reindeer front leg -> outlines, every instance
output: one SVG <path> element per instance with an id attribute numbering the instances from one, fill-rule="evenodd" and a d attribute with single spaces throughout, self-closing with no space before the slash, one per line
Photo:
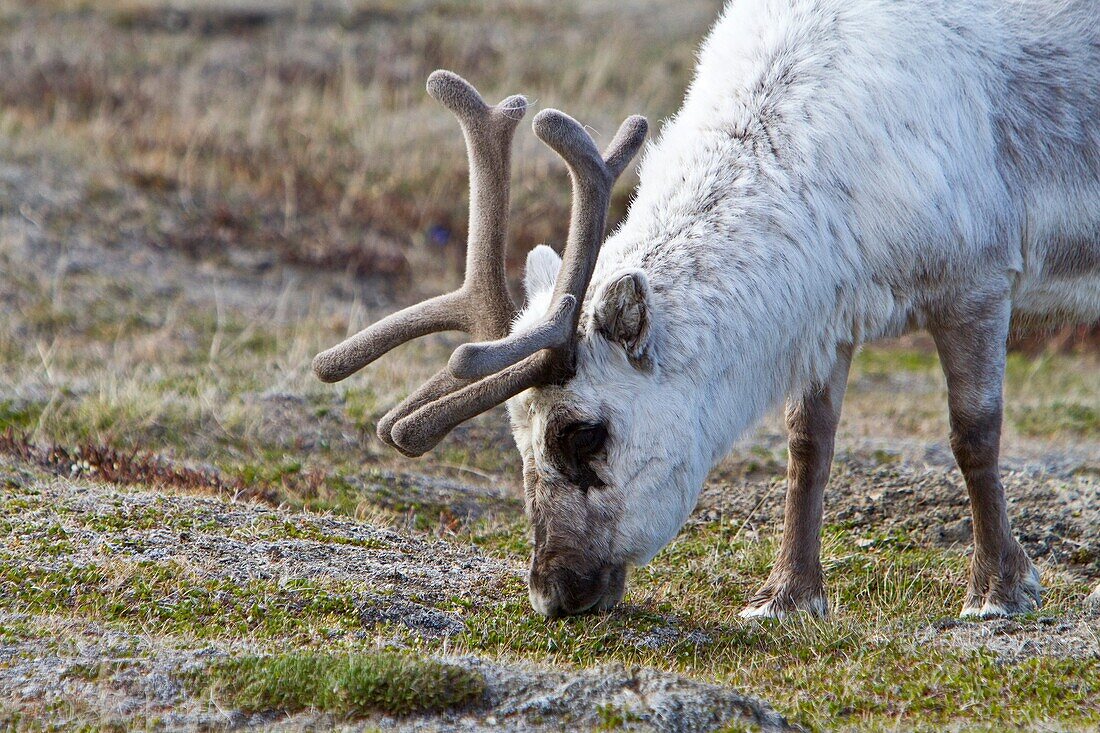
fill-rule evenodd
<path id="1" fill-rule="evenodd" d="M 967 596 L 961 616 L 985 618 L 1026 613 L 1039 606 L 1041 588 L 1037 571 L 1011 532 L 1003 487 L 999 475 L 999 447 L 1003 408 L 1002 394 L 1010 311 L 1008 300 L 989 305 L 963 304 L 931 327 L 947 382 L 952 449 L 967 486 L 973 517 L 974 552 L 971 564 Z"/>
<path id="2" fill-rule="evenodd" d="M 815 386 L 799 399 L 788 401 L 786 419 L 789 435 L 788 487 L 786 496 L 784 529 L 779 554 L 766 583 L 751 599 L 740 615 L 747 618 L 777 618 L 794 611 L 805 611 L 823 617 L 828 613 L 820 556 L 824 488 L 828 481 L 834 449 L 835 434 L 840 415 L 852 354 L 851 347 L 844 347 L 838 351 L 837 361 L 826 383 Z"/>

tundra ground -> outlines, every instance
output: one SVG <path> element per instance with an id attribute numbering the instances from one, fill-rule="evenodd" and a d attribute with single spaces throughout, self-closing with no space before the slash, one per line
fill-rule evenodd
<path id="1" fill-rule="evenodd" d="M 691 50 L 718 3 L 636 3 L 620 14 L 617 3 L 316 3 L 308 13 L 279 3 L 0 2 L 0 121 L 0 617 L 0 725 L 21 728 L 374 727 L 752 729 L 800 725 L 810 729 L 1088 730 L 1100 725 L 1100 613 L 1084 601 L 1100 579 L 1100 357 L 1091 353 L 1012 356 L 1006 389 L 1005 480 L 1017 533 L 1041 570 L 1047 595 L 1040 613 L 1011 621 L 959 622 L 970 534 L 965 492 L 946 443 L 946 395 L 936 359 L 921 336 L 864 350 L 854 366 L 827 503 L 825 560 L 832 619 L 758 623 L 736 614 L 766 574 L 780 531 L 785 452 L 780 420 L 774 415 L 712 472 L 692 521 L 670 547 L 633 576 L 624 604 L 610 614 L 548 622 L 530 612 L 522 579 L 529 543 L 520 505 L 515 451 L 501 409 L 462 427 L 431 455 L 413 462 L 387 452 L 373 436 L 374 420 L 441 364 L 456 341 L 446 336 L 407 346 L 341 385 L 321 385 L 308 372 L 310 356 L 392 307 L 456 281 L 464 212 L 464 168 L 456 127 L 419 92 L 428 70 L 447 64 L 479 81 L 493 97 L 521 90 L 608 129 L 626 112 L 671 112 L 690 70 Z M 560 242 L 566 221 L 564 172 L 528 138 L 517 158 L 517 253 L 542 238 Z M 628 80 L 657 58 L 641 87 Z"/>

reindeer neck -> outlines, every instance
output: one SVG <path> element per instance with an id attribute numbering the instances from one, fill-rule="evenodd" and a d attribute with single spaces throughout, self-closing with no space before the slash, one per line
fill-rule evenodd
<path id="1" fill-rule="evenodd" d="M 729 444 L 786 396 L 827 375 L 835 361 L 837 343 L 852 339 L 838 292 L 846 278 L 823 254 L 829 243 L 820 241 L 812 226 L 813 216 L 799 196 L 765 179 L 760 170 L 773 162 L 762 160 L 741 141 L 709 140 L 703 132 L 665 136 L 664 141 L 693 139 L 694 150 L 659 145 L 645 162 L 639 194 L 625 223 L 605 244 L 595 279 L 600 282 L 625 267 L 644 270 L 652 287 L 661 378 L 679 383 L 685 398 L 697 400 L 701 433 L 713 438 L 716 458 L 728 451 Z"/>

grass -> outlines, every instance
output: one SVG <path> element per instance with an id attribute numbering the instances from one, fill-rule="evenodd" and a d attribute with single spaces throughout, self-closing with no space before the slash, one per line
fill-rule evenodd
<path id="1" fill-rule="evenodd" d="M 192 676 L 192 685 L 204 694 L 212 694 L 223 704 L 246 711 L 294 711 L 309 710 L 350 717 L 379 712 L 396 715 L 436 712 L 470 705 L 479 701 L 484 694 L 485 682 L 480 674 L 452 665 L 394 652 L 376 651 L 354 654 L 288 653 L 269 656 L 245 656 L 219 662 Z"/>
<path id="2" fill-rule="evenodd" d="M 277 1 L 250 15 L 234 3 L 168 3 L 164 0 L 17 0 L 0 6 L 0 132 L 0 154 L 28 180 L 0 181 L 0 200 L 18 222 L 0 232 L 0 430 L 5 455 L 19 464 L 0 484 L 0 641 L 63 640 L 67 626 L 86 624 L 194 648 L 214 643 L 263 651 L 207 667 L 204 691 L 241 708 L 319 709 L 341 716 L 475 702 L 480 680 L 456 677 L 452 699 L 444 688 L 454 670 L 430 660 L 440 642 L 363 613 L 389 596 L 360 578 L 235 577 L 192 562 L 190 553 L 141 560 L 169 535 L 256 551 L 334 545 L 365 554 L 402 550 L 380 535 L 341 537 L 314 515 L 265 513 L 239 526 L 223 521 L 233 503 L 181 509 L 171 494 L 203 494 L 368 519 L 370 523 L 478 548 L 516 568 L 527 563 L 531 544 L 518 500 L 483 499 L 472 519 L 425 489 L 447 480 L 519 493 L 518 459 L 501 409 L 469 423 L 418 464 L 395 457 L 373 437 L 376 419 L 442 365 L 457 339 L 448 335 L 406 346 L 342 385 L 321 385 L 309 374 L 309 357 L 376 318 L 391 302 L 441 290 L 456 279 L 466 224 L 466 163 L 457 126 L 421 89 L 436 66 L 454 67 L 494 99 L 520 90 L 538 107 L 561 106 L 606 137 L 624 115 L 641 110 L 655 122 L 674 109 L 691 72 L 693 48 L 722 2 L 614 2 L 353 0 L 290 13 Z M 648 665 L 734 686 L 773 702 L 784 714 L 817 730 L 1088 728 L 1100 725 L 1100 662 L 1093 657 L 1042 657 L 1018 663 L 942 643 L 962 601 L 967 558 L 962 550 L 930 546 L 904 534 L 870 535 L 852 526 L 828 526 L 824 553 L 834 618 L 758 624 L 735 614 L 767 574 L 777 541 L 774 525 L 756 529 L 720 518 L 692 523 L 654 563 L 634 573 L 625 605 L 610 614 L 549 623 L 533 615 L 518 575 L 415 602 L 462 619 L 466 629 L 447 639 L 450 651 L 568 666 Z M 838 445 L 869 443 L 868 459 L 881 466 L 902 462 L 897 445 L 947 441 L 946 391 L 935 353 L 918 338 L 867 347 L 856 357 Z M 1096 354 L 1011 354 L 1007 367 L 1005 455 L 1040 444 L 1087 454 L 1098 438 L 1099 364 Z M 562 241 L 568 218 L 565 170 L 523 127 L 514 158 L 512 274 L 529 245 Z M 743 455 L 720 466 L 711 477 L 733 492 L 742 481 L 778 481 L 786 460 L 767 424 Z M 164 500 L 138 507 L 120 500 L 80 511 L 50 502 L 46 480 L 163 492 Z M 1076 617 L 1085 585 L 1052 569 L 1045 609 L 1022 624 Z M 607 729 L 631 723 L 626 712 L 610 706 L 599 714 Z M 627 175 L 615 193 L 612 219 L 622 215 L 632 182 Z M 387 643 L 408 646 L 401 655 L 362 649 Z M 109 678 L 107 662 L 73 674 Z M 0 725 L 21 716 L 0 700 Z M 1076 471 L 1087 478 L 1100 468 L 1086 457 Z M 107 265 L 88 265 L 86 242 Z"/>
<path id="3" fill-rule="evenodd" d="M 1100 663 L 1091 658 L 1006 663 L 990 654 L 919 642 L 935 625 L 950 622 L 962 602 L 966 560 L 963 552 L 921 546 L 905 537 L 871 538 L 842 526 L 829 527 L 826 548 L 828 581 L 836 616 L 825 623 L 802 618 L 779 626 L 738 620 L 735 612 L 766 575 L 775 547 L 774 533 L 750 537 L 719 521 L 693 525 L 654 563 L 633 575 L 626 606 L 609 615 L 547 623 L 531 614 L 522 580 L 505 578 L 490 596 L 460 595 L 428 604 L 463 619 L 467 631 L 449 640 L 454 651 L 580 667 L 609 663 L 654 666 L 733 686 L 771 701 L 786 715 L 815 729 L 887 730 L 899 722 L 936 731 L 947 727 L 998 729 L 1042 725 L 1048 715 L 1069 729 L 1100 725 Z M 172 298 L 159 302 L 165 318 L 102 342 L 107 320 L 150 307 L 121 300 L 110 314 L 76 311 L 87 323 L 75 334 L 51 332 L 53 397 L 42 403 L 10 403 L 11 424 L 34 430 L 34 442 L 65 464 L 88 449 L 126 456 L 158 434 L 158 456 L 139 452 L 136 459 L 169 468 L 214 460 L 224 484 L 245 488 L 275 504 L 357 515 L 470 544 L 521 567 L 529 557 L 528 531 L 515 506 L 470 523 L 447 516 L 446 506 L 409 493 L 425 479 L 405 471 L 460 475 L 463 481 L 518 482 L 504 417 L 490 415 L 451 439 L 427 464 L 391 460 L 373 442 L 373 418 L 446 354 L 445 342 L 412 348 L 395 363 L 382 363 L 344 388 L 317 387 L 303 370 L 272 359 L 271 343 L 307 358 L 319 332 L 332 332 L 313 310 L 296 311 L 288 325 L 225 326 L 211 310 Z M 437 649 L 401 625 L 367 622 L 358 602 L 369 589 L 354 581 L 288 582 L 211 578 L 184 564 L 128 563 L 126 553 L 146 547 L 145 534 L 160 531 L 227 536 L 242 542 L 333 541 L 313 527 L 274 521 L 236 530 L 160 508 L 137 512 L 107 507 L 85 517 L 62 516 L 33 537 L 8 536 L 9 558 L 32 555 L 52 566 L 34 572 L 3 560 L 3 609 L 96 622 L 135 634 L 147 629 L 182 639 L 262 643 L 283 654 L 358 653 L 363 643 L 401 643 L 424 659 Z M 913 345 L 886 345 L 864 349 L 854 371 L 841 430 L 873 429 L 874 437 L 944 440 L 947 402 L 935 357 Z M 1091 439 L 1059 405 L 1089 405 L 1095 398 L 1095 358 L 1083 354 L 1010 359 L 1007 392 L 1009 427 L 1025 438 L 1041 429 L 1017 428 L 1021 414 L 1039 420 L 1044 440 Z M 1088 588 L 1055 573 L 1050 578 L 1044 617 L 1071 617 Z M 755 445 L 745 465 L 728 469 L 728 481 L 772 480 L 783 471 L 778 453 Z M 76 530 L 128 536 L 96 567 L 66 561 L 84 542 Z M 33 345 L 12 342 L 9 375 L 37 375 Z M 289 415 L 268 416 L 258 394 L 275 389 L 303 397 L 286 403 Z M 135 369 L 151 333 L 163 353 L 186 357 Z M 0 525 L 0 542 L 35 499 L 18 494 Z M 220 340 L 218 361 L 190 354 L 183 345 L 194 338 L 207 355 Z M 104 474 L 83 469 L 81 476 L 102 481 Z M 319 437 L 297 442 L 307 429 Z M 152 482 L 169 492 L 172 482 Z"/>
<path id="4" fill-rule="evenodd" d="M 854 360 L 840 428 L 841 444 L 846 436 L 887 440 L 909 441 L 915 438 L 942 441 L 948 434 L 946 383 L 930 339 L 922 334 L 898 341 L 875 344 L 861 349 Z M 1100 414 L 1094 405 L 1100 404 L 1100 381 L 1094 377 L 1100 368 L 1100 356 L 1094 353 L 1064 354 L 1040 351 L 1036 356 L 1010 352 L 1006 367 L 1004 394 L 1005 414 L 1003 442 L 1005 454 L 1011 454 L 1018 444 L 1033 439 L 1074 443 L 1082 439 L 1095 439 L 1100 432 Z M 884 389 L 890 392 L 888 400 L 883 398 Z"/>
<path id="5" fill-rule="evenodd" d="M 388 457 L 372 438 L 374 417 L 444 360 L 446 340 L 412 348 L 339 388 L 315 385 L 305 368 L 313 347 L 346 330 L 314 306 L 293 306 L 280 322 L 267 307 L 253 314 L 259 325 L 231 324 L 210 305 L 173 295 L 118 301 L 109 311 L 75 310 L 78 328 L 42 331 L 50 350 L 30 341 L 7 341 L 3 351 L 8 383 L 33 386 L 39 401 L 9 401 L 7 425 L 32 432 L 34 445 L 54 456 L 61 476 L 92 453 L 128 457 L 135 450 L 137 478 L 117 474 L 120 485 L 154 485 L 162 491 L 214 491 L 155 479 L 149 471 L 208 465 L 225 485 L 246 488 L 271 503 L 360 516 L 477 545 L 519 567 L 528 560 L 529 540 L 517 507 L 498 507 L 490 517 L 467 523 L 445 515 L 446 505 L 410 494 L 429 474 L 496 486 L 519 483 L 505 417 L 489 415 L 450 439 L 431 459 L 414 464 Z M 493 593 L 432 600 L 429 605 L 462 618 L 467 631 L 449 640 L 452 650 L 574 667 L 613 663 L 654 666 L 733 686 L 773 702 L 785 715 L 817 729 L 881 730 L 899 723 L 925 729 L 1039 726 L 1048 715 L 1070 729 L 1100 725 L 1100 663 L 1091 658 L 1005 663 L 987 652 L 969 652 L 918 640 L 954 616 L 962 601 L 966 558 L 961 552 L 917 545 L 908 538 L 880 538 L 863 548 L 854 529 L 831 526 L 826 547 L 828 582 L 837 615 L 827 623 L 801 619 L 782 625 L 742 622 L 735 612 L 766 575 L 776 543 L 771 530 L 755 539 L 720 521 L 694 524 L 652 565 L 634 574 L 626 606 L 606 616 L 547 623 L 531 614 L 522 580 L 505 578 Z M 274 521 L 236 530 L 160 508 L 137 512 L 108 507 L 79 518 L 62 513 L 33 537 L 13 534 L 23 512 L 35 511 L 34 498 L 18 494 L 0 523 L 2 610 L 106 624 L 109 628 L 189 640 L 266 644 L 282 654 L 359 653 L 363 643 L 401 643 L 423 658 L 437 649 L 402 626 L 367 622 L 357 602 L 369 589 L 353 581 L 314 582 L 212 578 L 183 563 L 143 564 L 126 561 L 157 531 L 227 536 L 238 542 L 333 541 L 312 527 Z M 934 356 L 904 343 L 865 349 L 855 369 L 841 430 L 869 430 L 875 439 L 939 440 L 946 435 L 945 393 Z M 1057 406 L 1095 404 L 1095 358 L 1084 354 L 1010 360 L 1007 393 L 1011 442 L 1041 431 L 1043 440 L 1091 440 L 1095 436 L 1077 414 Z M 1072 617 L 1087 588 L 1056 573 L 1044 579 L 1050 590 L 1043 616 Z M 776 452 L 756 445 L 745 464 L 727 472 L 730 487 L 742 480 L 773 480 L 783 469 Z M 68 559 L 84 547 L 83 530 L 128 539 L 106 545 L 99 565 L 74 564 Z M 17 309 L 4 315 L 10 333 L 23 326 Z M 81 479 L 107 480 L 89 461 Z M 1018 427 L 1020 416 L 1047 421 L 1036 428 Z M 129 325 L 108 338 L 110 320 Z M 151 326 L 132 316 L 152 312 Z M 293 399 L 266 401 L 272 391 Z M 49 567 L 27 567 L 26 556 Z"/>
<path id="6" fill-rule="evenodd" d="M 1024 407 L 1013 411 L 1016 428 L 1026 435 L 1037 437 L 1055 435 L 1062 432 L 1070 433 L 1083 437 L 1100 437 L 1100 410 L 1091 405 L 1077 403 L 1055 402 L 1042 408 Z"/>
<path id="7" fill-rule="evenodd" d="M 939 369 L 939 360 L 933 349 L 887 349 L 871 347 L 861 349 L 854 359 L 852 370 L 855 376 L 868 376 L 874 378 L 885 378 L 900 373 L 927 373 Z"/>
<path id="8" fill-rule="evenodd" d="M 110 561 L 102 566 L 54 562 L 49 569 L 11 566 L 0 569 L 0 586 L 4 591 L 0 609 L 44 615 L 61 614 L 104 622 L 121 629 L 155 628 L 161 633 L 183 635 L 197 639 L 250 639 L 302 644 L 323 640 L 331 629 L 363 629 L 356 596 L 350 587 L 295 581 L 279 584 L 255 580 L 239 583 L 230 580 L 198 576 L 186 566 L 176 562 L 126 561 Z M 10 553 L 4 559 L 8 562 L 14 559 Z"/>
<path id="9" fill-rule="evenodd" d="M 815 729 L 885 730 L 901 721 L 931 730 L 958 727 L 993 730 L 1042 724 L 1051 716 L 1070 729 L 1100 725 L 1100 659 L 1045 657 L 1010 663 L 988 651 L 970 651 L 941 642 L 935 628 L 951 628 L 962 600 L 967 559 L 963 551 L 926 547 L 902 533 L 873 534 L 840 524 L 826 527 L 824 558 L 834 617 L 824 621 L 799 616 L 782 623 L 745 621 L 735 613 L 767 573 L 778 537 L 747 535 L 739 521 L 719 520 L 693 522 L 653 564 L 634 572 L 625 605 L 610 614 L 549 622 L 531 613 L 521 578 L 502 579 L 492 590 L 474 585 L 458 596 L 417 599 L 420 604 L 462 617 L 466 629 L 449 639 L 450 650 L 572 667 L 616 663 L 659 667 L 730 685 L 773 702 L 784 714 Z M 10 521 L 18 516 L 49 517 L 33 535 L 55 539 L 90 529 L 140 548 L 144 538 L 166 530 L 207 537 L 226 536 L 247 542 L 326 541 L 323 536 L 266 513 L 245 533 L 217 521 L 218 511 L 195 515 L 165 500 L 142 511 L 107 509 L 98 515 L 77 514 L 37 493 L 12 487 L 1 512 L 10 529 L 0 562 L 0 612 L 18 611 L 32 618 L 94 621 L 125 632 L 270 647 L 271 653 L 232 659 L 203 671 L 203 684 L 221 703 L 254 710 L 315 709 L 345 715 L 465 704 L 480 695 L 477 680 L 463 678 L 452 688 L 430 685 L 442 698 L 420 696 L 417 680 L 452 673 L 427 661 L 439 645 L 400 625 L 374 623 L 363 613 L 362 598 L 378 591 L 355 579 L 307 580 L 218 577 L 181 561 L 134 561 L 105 554 L 91 565 L 72 563 L 73 545 L 48 555 L 18 540 L 27 531 Z M 530 547 L 522 520 L 483 520 L 455 540 L 475 543 L 516 564 L 525 562 Z M 1046 605 L 1038 618 L 1071 619 L 1088 588 L 1057 571 L 1045 575 Z M 362 643 L 404 645 L 400 660 L 362 653 Z M 609 727 L 619 721 L 619 712 L 609 708 L 602 717 Z M 22 556 L 36 556 L 34 563 L 11 561 Z M 390 688 L 378 682 L 382 677 L 397 681 Z"/>
<path id="10" fill-rule="evenodd" d="M 132 192 L 164 205 L 177 198 L 190 204 L 174 226 L 150 221 L 163 245 L 202 256 L 219 256 L 229 244 L 270 252 L 287 262 L 405 279 L 444 272 L 460 260 L 465 226 L 465 162 L 460 134 L 449 116 L 423 93 L 423 82 L 433 69 L 446 65 L 472 78 L 490 100 L 523 91 L 540 106 L 561 105 L 606 138 L 625 115 L 645 111 L 653 120 L 672 113 L 690 74 L 695 44 L 722 4 L 717 0 L 692 0 L 674 8 L 655 3 L 565 2 L 530 0 L 472 3 L 443 0 L 414 4 L 353 0 L 312 14 L 277 3 L 242 10 L 233 3 L 200 7 L 157 1 L 132 6 L 119 3 L 13 3 L 0 32 L 17 39 L 21 23 L 37 23 L 33 53 L 3 52 L 0 63 L 15 70 L 0 82 L 0 129 L 21 140 L 46 139 L 84 161 L 107 165 L 114 174 L 96 180 L 96 205 L 114 208 Z M 568 216 L 563 165 L 527 133 L 517 140 L 515 201 L 530 214 L 514 221 L 515 263 L 537 242 L 562 241 Z M 623 214 L 631 183 L 627 180 L 615 195 L 613 217 Z M 599 35 L 575 31 L 600 26 Z M 649 68 L 642 81 L 631 70 Z"/>
<path id="11" fill-rule="evenodd" d="M 899 720 L 933 729 L 982 723 L 996 729 L 1041 723 L 1054 709 L 1066 725 L 1086 727 L 1100 723 L 1100 659 L 1041 659 L 1007 665 L 989 652 L 971 652 L 918 642 L 923 628 L 951 618 L 962 603 L 966 563 L 963 553 L 922 548 L 903 536 L 879 537 L 861 549 L 858 540 L 868 539 L 838 526 L 826 529 L 825 565 L 835 617 L 825 621 L 801 617 L 781 623 L 744 621 L 735 614 L 766 574 L 775 550 L 775 537 L 760 541 L 739 536 L 739 529 L 728 524 L 706 523 L 689 528 L 652 565 L 634 573 L 625 607 L 607 616 L 547 623 L 532 616 L 520 588 L 515 599 L 475 615 L 464 640 L 471 651 L 520 656 L 585 667 L 612 659 L 627 664 L 670 666 L 688 674 L 722 681 L 775 702 L 781 710 L 815 729 L 852 728 L 874 730 L 890 727 Z M 1044 615 L 1059 616 L 1069 612 L 1086 588 L 1058 577 L 1043 579 L 1048 588 Z M 492 544 L 498 551 L 507 544 L 497 539 Z M 646 639 L 666 639 L 651 648 Z"/>
<path id="12" fill-rule="evenodd" d="M 21 430 L 23 431 L 33 429 L 39 419 L 41 412 L 40 407 L 32 403 L 17 403 L 11 400 L 0 401 L 0 431 L 7 429 Z"/>

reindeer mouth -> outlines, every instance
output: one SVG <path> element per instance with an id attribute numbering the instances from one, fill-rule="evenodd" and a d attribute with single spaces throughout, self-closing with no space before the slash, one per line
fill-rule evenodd
<path id="1" fill-rule="evenodd" d="M 529 595 L 532 606 L 539 613 L 549 618 L 557 618 L 606 611 L 615 606 L 625 594 L 629 566 L 625 565 L 606 565 L 593 572 L 581 573 L 565 570 L 548 579 L 532 574 L 529 586 Z"/>

